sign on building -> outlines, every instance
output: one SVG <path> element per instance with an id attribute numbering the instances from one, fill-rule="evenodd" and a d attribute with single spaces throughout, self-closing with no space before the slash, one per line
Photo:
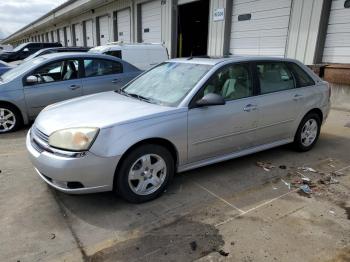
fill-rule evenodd
<path id="1" fill-rule="evenodd" d="M 224 13 L 224 8 L 217 8 L 219 9 L 214 9 L 213 21 L 223 21 L 224 19 L 225 14 Z"/>

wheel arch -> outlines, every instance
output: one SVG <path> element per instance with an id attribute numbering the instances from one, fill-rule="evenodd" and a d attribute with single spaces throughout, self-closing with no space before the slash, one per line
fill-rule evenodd
<path id="1" fill-rule="evenodd" d="M 316 114 L 320 117 L 321 123 L 323 122 L 323 113 L 321 109 L 317 108 L 314 108 L 310 110 L 303 116 L 303 118 L 307 115 L 311 113 L 315 113 Z"/>
<path id="2" fill-rule="evenodd" d="M 155 138 L 149 138 L 139 141 L 128 148 L 122 155 L 117 165 L 114 176 L 114 180 L 113 187 L 115 187 L 116 177 L 122 163 L 128 154 L 134 150 L 136 148 L 140 146 L 148 144 L 159 145 L 164 147 L 169 150 L 174 159 L 175 167 L 175 171 L 179 161 L 179 155 L 178 151 L 175 146 L 172 142 L 166 139 L 158 137 L 153 137 Z"/>

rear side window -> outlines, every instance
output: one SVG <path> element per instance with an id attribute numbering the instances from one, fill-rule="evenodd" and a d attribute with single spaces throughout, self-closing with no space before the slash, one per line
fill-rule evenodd
<path id="1" fill-rule="evenodd" d="M 109 55 L 122 59 L 122 54 L 121 50 L 117 50 L 115 51 L 107 51 L 105 54 Z"/>
<path id="2" fill-rule="evenodd" d="M 260 90 L 261 94 L 265 94 L 275 92 L 291 89 L 295 88 L 295 84 L 293 76 L 291 72 L 288 68 L 285 63 L 281 62 L 257 62 L 257 68 L 258 76 L 260 84 Z"/>
<path id="3" fill-rule="evenodd" d="M 315 83 L 314 81 L 301 67 L 294 63 L 289 63 L 289 67 L 290 67 L 294 76 L 296 80 L 296 86 L 299 87 L 303 87 L 315 85 Z"/>
<path id="4" fill-rule="evenodd" d="M 114 74 L 122 73 L 123 72 L 123 68 L 121 63 L 114 61 L 107 60 L 101 59 L 85 59 L 84 61 L 85 77 L 91 77 L 107 75 Z"/>

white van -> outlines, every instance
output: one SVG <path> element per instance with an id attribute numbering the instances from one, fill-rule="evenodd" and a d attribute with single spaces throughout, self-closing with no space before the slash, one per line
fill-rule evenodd
<path id="1" fill-rule="evenodd" d="M 156 65 L 169 59 L 168 53 L 166 48 L 161 44 L 147 44 L 143 43 L 137 44 L 126 44 L 113 42 L 106 45 L 93 48 L 89 50 L 89 52 L 106 54 L 114 56 L 122 59 L 142 70 L 146 70 Z"/>

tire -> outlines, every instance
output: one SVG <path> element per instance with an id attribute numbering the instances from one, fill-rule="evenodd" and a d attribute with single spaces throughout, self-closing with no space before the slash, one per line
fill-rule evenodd
<path id="1" fill-rule="evenodd" d="M 120 167 L 115 175 L 114 184 L 114 189 L 118 195 L 127 201 L 133 203 L 140 203 L 152 200 L 158 197 L 162 194 L 173 177 L 175 170 L 174 160 L 170 152 L 164 146 L 149 144 L 138 146 L 133 150 L 123 159 Z"/>
<path id="2" fill-rule="evenodd" d="M 0 104 L 0 134 L 8 133 L 13 132 L 19 129 L 23 124 L 23 122 L 22 117 L 19 111 L 13 106 L 5 104 Z"/>
<path id="3" fill-rule="evenodd" d="M 316 143 L 319 137 L 321 126 L 321 120 L 318 114 L 314 113 L 308 113 L 302 120 L 299 126 L 295 135 L 293 144 L 295 149 L 298 151 L 303 152 L 310 151 Z M 309 131 L 306 130 L 309 126 L 311 131 L 307 132 Z M 309 125 L 315 126 L 316 130 Z M 308 136 L 306 135 L 309 134 Z"/>

